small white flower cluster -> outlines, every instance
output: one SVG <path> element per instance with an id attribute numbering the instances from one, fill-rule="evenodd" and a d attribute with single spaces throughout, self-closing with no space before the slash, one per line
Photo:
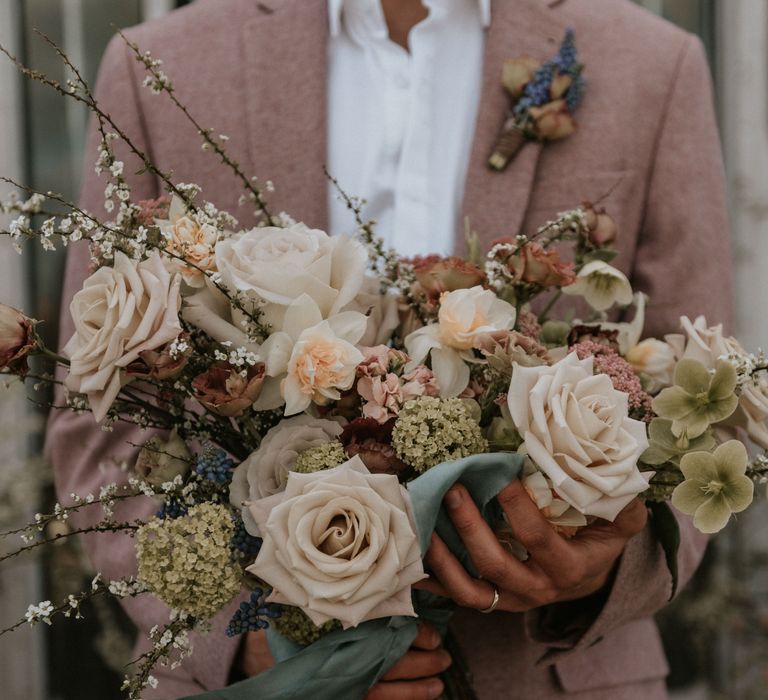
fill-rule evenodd
<path id="1" fill-rule="evenodd" d="M 260 360 L 259 356 L 245 347 L 241 346 L 231 350 L 227 354 L 218 349 L 214 349 L 214 356 L 216 360 L 226 362 L 235 367 L 242 368 L 246 366 L 255 366 Z M 232 345 L 231 341 L 224 341 L 220 344 L 227 347 Z"/>
<path id="2" fill-rule="evenodd" d="M 733 353 L 720 356 L 718 359 L 726 361 L 732 365 L 736 371 L 737 377 L 737 389 L 740 390 L 748 384 L 758 385 L 761 381 L 760 371 L 765 371 L 767 359 L 764 352 L 761 349 L 757 354 L 744 352 L 740 353 Z"/>
<path id="3" fill-rule="evenodd" d="M 121 579 L 109 581 L 107 588 L 112 595 L 121 598 L 132 597 L 144 592 L 147 590 L 146 586 L 140 581 L 132 577 L 125 579 Z"/>
<path id="4" fill-rule="evenodd" d="M 157 95 L 164 91 L 170 92 L 174 89 L 172 83 L 167 75 L 161 70 L 162 60 L 153 58 L 149 50 L 142 53 L 137 54 L 137 60 L 143 64 L 150 73 L 145 79 L 143 83 L 144 87 L 148 87 L 152 93 Z"/>
<path id="5" fill-rule="evenodd" d="M 6 200 L 0 200 L 0 213 L 5 214 L 19 213 L 30 214 L 39 214 L 46 199 L 42 193 L 33 193 L 27 200 L 21 200 L 16 192 L 12 191 L 8 196 Z"/>
<path id="6" fill-rule="evenodd" d="M 48 600 L 44 600 L 37 605 L 31 604 L 28 608 L 25 617 L 27 621 L 31 626 L 41 621 L 48 625 L 52 625 L 50 617 L 53 613 L 55 609 L 51 602 Z"/>

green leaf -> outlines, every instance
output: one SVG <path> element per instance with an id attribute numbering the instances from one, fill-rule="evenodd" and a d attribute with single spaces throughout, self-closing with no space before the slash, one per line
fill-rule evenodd
<path id="1" fill-rule="evenodd" d="M 672 579 L 672 586 L 670 600 L 675 596 L 679 584 L 678 555 L 680 543 L 680 531 L 678 522 L 669 504 L 665 502 L 652 502 L 648 504 L 651 513 L 651 525 L 654 535 L 664 550 L 665 560 Z"/>

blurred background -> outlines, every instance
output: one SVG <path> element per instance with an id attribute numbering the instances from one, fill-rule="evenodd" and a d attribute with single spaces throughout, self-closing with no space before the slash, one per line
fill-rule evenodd
<path id="1" fill-rule="evenodd" d="M 768 323 L 764 313 L 768 292 L 768 24 L 768 0 L 637 0 L 639 4 L 700 36 L 707 48 L 717 92 L 717 105 L 728 175 L 737 281 L 737 334 L 748 349 L 768 348 Z M 698 576 L 679 599 L 658 617 L 671 665 L 669 684 L 675 700 L 747 700 L 768 698 L 768 537 L 768 508 L 763 501 L 712 543 Z M 134 631 L 117 604 L 103 602 L 84 611 L 88 619 L 26 629 L 0 638 L 0 695 L 6 700 L 110 700 L 119 698 L 120 679 L 130 655 Z M 87 111 L 38 85 L 21 79 L 8 61 L 0 60 L 0 173 L 40 189 L 58 191 L 71 200 L 78 194 Z M 27 63 L 61 80 L 67 79 L 59 62 L 32 32 L 37 27 L 59 43 L 92 83 L 104 48 L 116 27 L 128 26 L 170 11 L 186 2 L 170 0 L 0 0 L 0 42 Z M 50 506 L 54 498 L 50 472 L 39 456 L 45 417 L 12 388 L 0 392 L 0 532 L 29 520 L 33 513 Z M 20 618 L 30 603 L 46 599 L 59 600 L 89 584 L 92 574 L 75 542 L 0 567 L 0 630 Z M 55 319 L 58 315 L 63 258 L 31 247 L 21 258 L 3 240 L 0 246 L 0 298 L 37 318 Z M 55 345 L 55 326 L 43 327 L 48 345 Z"/>

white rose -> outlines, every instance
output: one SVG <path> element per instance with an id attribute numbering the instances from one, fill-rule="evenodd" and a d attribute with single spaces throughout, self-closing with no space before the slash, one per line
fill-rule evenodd
<path id="1" fill-rule="evenodd" d="M 361 243 L 346 236 L 331 236 L 297 222 L 287 228 L 267 227 L 255 229 L 218 242 L 215 252 L 216 264 L 223 283 L 230 289 L 265 302 L 264 311 L 265 320 L 276 330 L 282 330 L 283 317 L 288 306 L 303 294 L 307 294 L 318 306 L 324 319 L 334 315 L 355 299 L 362 286 L 367 262 L 367 252 Z M 232 315 L 237 326 L 242 313 L 235 311 Z"/>
<path id="2" fill-rule="evenodd" d="M 592 357 L 580 361 L 574 352 L 552 366 L 528 367 L 515 364 L 508 394 L 508 404 L 513 422 L 524 439 L 524 446 L 530 457 L 551 481 L 554 489 L 560 497 L 584 514 L 611 520 L 639 493 L 647 489 L 651 473 L 643 474 L 637 469 L 638 458 L 648 446 L 645 424 L 628 417 L 628 395 L 615 390 L 608 375 L 594 375 Z"/>
<path id="3" fill-rule="evenodd" d="M 323 405 L 341 398 L 341 392 L 351 388 L 355 380 L 357 366 L 365 358 L 356 345 L 366 331 L 367 321 L 365 315 L 352 311 L 342 312 L 324 320 L 319 308 L 308 295 L 302 295 L 287 308 L 282 331 L 271 335 L 262 346 L 261 354 L 265 362 L 268 378 L 255 405 L 257 410 L 276 408 L 284 402 L 286 416 L 302 412 L 313 403 Z"/>
<path id="4" fill-rule="evenodd" d="M 425 361 L 430 354 L 432 370 L 439 384 L 441 397 L 450 398 L 458 396 L 469 385 L 470 373 L 468 362 L 477 361 L 472 350 L 479 338 L 489 333 L 510 330 L 514 325 L 516 317 L 515 307 L 498 298 L 494 293 L 479 286 L 441 294 L 437 323 L 422 327 L 408 335 L 404 341 L 411 360 L 404 371 L 409 372 Z"/>
<path id="5" fill-rule="evenodd" d="M 364 314 L 368 319 L 366 332 L 359 342 L 361 346 L 370 347 L 387 344 L 392 337 L 393 333 L 400 323 L 399 310 L 398 306 L 400 297 L 392 293 L 381 293 L 379 280 L 371 277 L 365 277 L 362 288 L 356 298 L 344 310 L 357 311 Z"/>
<path id="6" fill-rule="evenodd" d="M 626 305 L 632 303 L 633 295 L 631 285 L 628 279 L 622 272 L 605 262 L 597 260 L 586 264 L 578 273 L 576 282 L 562 288 L 564 294 L 583 296 L 587 303 L 598 311 L 606 310 L 615 304 Z"/>
<path id="7" fill-rule="evenodd" d="M 247 570 L 274 588 L 269 600 L 300 607 L 317 626 L 335 618 L 347 629 L 367 620 L 395 615 L 415 615 L 411 599 L 411 585 L 425 578 L 409 495 L 394 475 L 371 474 L 356 456 L 339 467 L 311 474 L 290 473 L 285 491 L 251 504 L 250 511 L 264 537 L 257 559 Z"/>
<path id="8" fill-rule="evenodd" d="M 268 431 L 265 435 L 258 449 L 252 453 L 235 469 L 230 487 L 230 501 L 233 506 L 243 509 L 242 513 L 245 526 L 248 532 L 255 536 L 259 536 L 259 531 L 246 506 L 250 502 L 273 495 L 284 490 L 289 473 L 294 467 L 299 454 L 304 451 L 329 442 L 339 437 L 343 429 L 342 424 L 336 421 L 316 418 L 306 415 L 300 415 L 282 421 Z"/>
<path id="9" fill-rule="evenodd" d="M 70 312 L 74 321 L 75 333 L 63 349 L 63 354 L 71 360 L 66 385 L 69 390 L 87 394 L 96 421 L 102 420 L 122 387 L 129 381 L 124 368 L 137 359 L 142 351 L 155 350 L 174 340 L 182 330 L 179 318 L 181 276 L 169 274 L 158 253 L 138 263 L 117 251 L 113 267 L 102 267 L 86 279 L 81 290 L 76 293 L 70 305 Z"/>
<path id="10" fill-rule="evenodd" d="M 535 471 L 522 478 L 522 483 L 526 491 L 547 520 L 560 532 L 571 535 L 578 529 L 587 525 L 587 519 L 583 514 L 566 501 L 556 497 L 557 493 L 553 492 L 551 480 L 539 471 Z"/>
<path id="11" fill-rule="evenodd" d="M 714 368 L 718 360 L 730 356 L 741 358 L 747 357 L 747 353 L 736 338 L 725 336 L 721 324 L 708 328 L 705 317 L 699 316 L 692 323 L 688 317 L 681 317 L 681 324 L 686 336 L 685 341 L 678 335 L 671 335 L 666 337 L 677 349 L 681 359 L 695 359 L 711 370 Z M 764 449 L 768 449 L 768 383 L 762 376 L 755 380 L 745 382 L 742 386 L 737 409 L 725 422 L 725 424 L 744 429 L 751 440 Z"/>

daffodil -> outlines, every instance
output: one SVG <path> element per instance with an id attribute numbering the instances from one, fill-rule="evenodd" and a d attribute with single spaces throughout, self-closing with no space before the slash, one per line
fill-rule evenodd
<path id="1" fill-rule="evenodd" d="M 682 458 L 680 467 L 686 481 L 676 487 L 672 495 L 672 504 L 682 512 L 694 516 L 694 526 L 702 532 L 709 534 L 717 532 L 726 525 L 732 513 L 738 513 L 747 508 L 753 500 L 754 484 L 746 475 L 747 457 L 746 449 L 742 443 L 736 440 L 731 440 L 719 446 L 713 453 L 703 452 L 690 452 Z"/>
<path id="2" fill-rule="evenodd" d="M 695 360 L 683 359 L 677 365 L 674 376 L 674 386 L 664 389 L 653 401 L 653 409 L 659 417 L 672 420 L 671 430 L 676 437 L 686 436 L 690 440 L 703 434 L 709 426 L 724 420 L 732 414 L 738 405 L 738 398 L 735 392 L 737 380 L 736 371 L 730 363 L 723 361 L 716 362 L 714 374 L 710 373 L 704 365 Z"/>

